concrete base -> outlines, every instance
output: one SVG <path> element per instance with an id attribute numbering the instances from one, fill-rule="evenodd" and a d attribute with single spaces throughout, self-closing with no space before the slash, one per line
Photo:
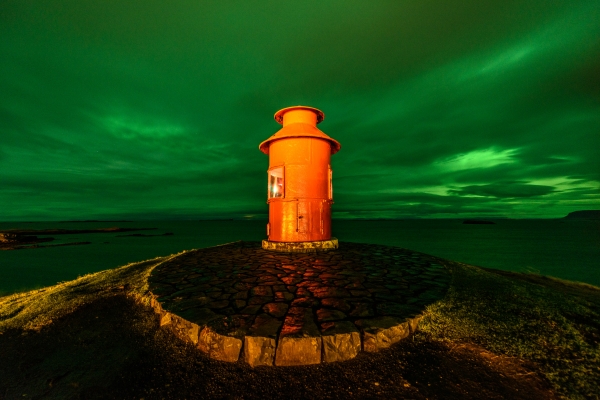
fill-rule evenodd
<path id="1" fill-rule="evenodd" d="M 331 239 L 322 241 L 292 242 L 276 242 L 265 240 L 262 241 L 262 248 L 266 250 L 281 252 L 306 253 L 315 252 L 334 250 L 338 248 L 338 239 L 332 237 Z"/>

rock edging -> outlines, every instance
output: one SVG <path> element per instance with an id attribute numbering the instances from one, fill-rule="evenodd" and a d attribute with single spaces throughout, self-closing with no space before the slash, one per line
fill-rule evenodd
<path id="1" fill-rule="evenodd" d="M 211 358 L 222 361 L 235 362 L 241 358 L 252 367 L 261 366 L 291 366 L 317 364 L 324 362 L 332 362 L 345 361 L 356 357 L 360 351 L 376 352 L 387 348 L 417 331 L 419 321 L 423 318 L 423 313 L 401 322 L 391 316 L 356 322 L 365 325 L 359 330 L 344 324 L 330 334 L 319 336 L 280 336 L 278 340 L 270 337 L 254 336 L 246 336 L 242 339 L 217 333 L 208 326 L 200 326 L 162 308 L 155 295 L 151 295 L 150 304 L 158 318 L 160 327 L 168 328 L 181 339 L 192 344 Z"/>

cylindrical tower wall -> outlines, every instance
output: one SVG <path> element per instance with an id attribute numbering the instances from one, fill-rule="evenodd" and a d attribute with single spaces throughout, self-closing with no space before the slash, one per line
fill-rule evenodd
<path id="1" fill-rule="evenodd" d="M 269 240 L 279 242 L 315 241 L 331 239 L 331 170 L 330 166 L 331 146 L 329 142 L 322 139 L 310 137 L 291 137 L 271 142 L 269 150 L 269 169 L 283 167 L 285 192 L 283 197 L 269 199 Z"/>
<path id="2" fill-rule="evenodd" d="M 327 199 L 329 195 L 328 181 L 329 177 L 331 146 L 326 140 L 308 137 L 290 138 L 275 141 L 270 145 L 269 168 L 285 165 L 285 172 L 286 198 L 320 198 Z"/>

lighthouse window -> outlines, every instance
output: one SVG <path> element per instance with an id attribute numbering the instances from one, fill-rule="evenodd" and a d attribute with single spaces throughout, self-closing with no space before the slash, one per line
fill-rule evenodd
<path id="1" fill-rule="evenodd" d="M 270 198 L 284 198 L 284 167 L 277 167 L 272 169 L 268 173 L 269 177 L 268 196 Z"/>

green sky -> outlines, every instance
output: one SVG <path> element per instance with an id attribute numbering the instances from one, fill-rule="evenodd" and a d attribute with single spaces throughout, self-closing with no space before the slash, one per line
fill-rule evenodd
<path id="1" fill-rule="evenodd" d="M 279 108 L 300 104 L 321 108 L 327 117 L 319 127 L 342 144 L 342 150 L 331 158 L 334 171 L 334 218 L 466 217 L 471 216 L 558 217 L 579 209 L 600 209 L 600 8 L 597 0 L 348 1 L 176 1 L 0 0 L 0 220 L 43 220 L 123 218 L 192 218 L 265 216 L 267 158 L 256 146 L 280 128 L 272 116 Z"/>

